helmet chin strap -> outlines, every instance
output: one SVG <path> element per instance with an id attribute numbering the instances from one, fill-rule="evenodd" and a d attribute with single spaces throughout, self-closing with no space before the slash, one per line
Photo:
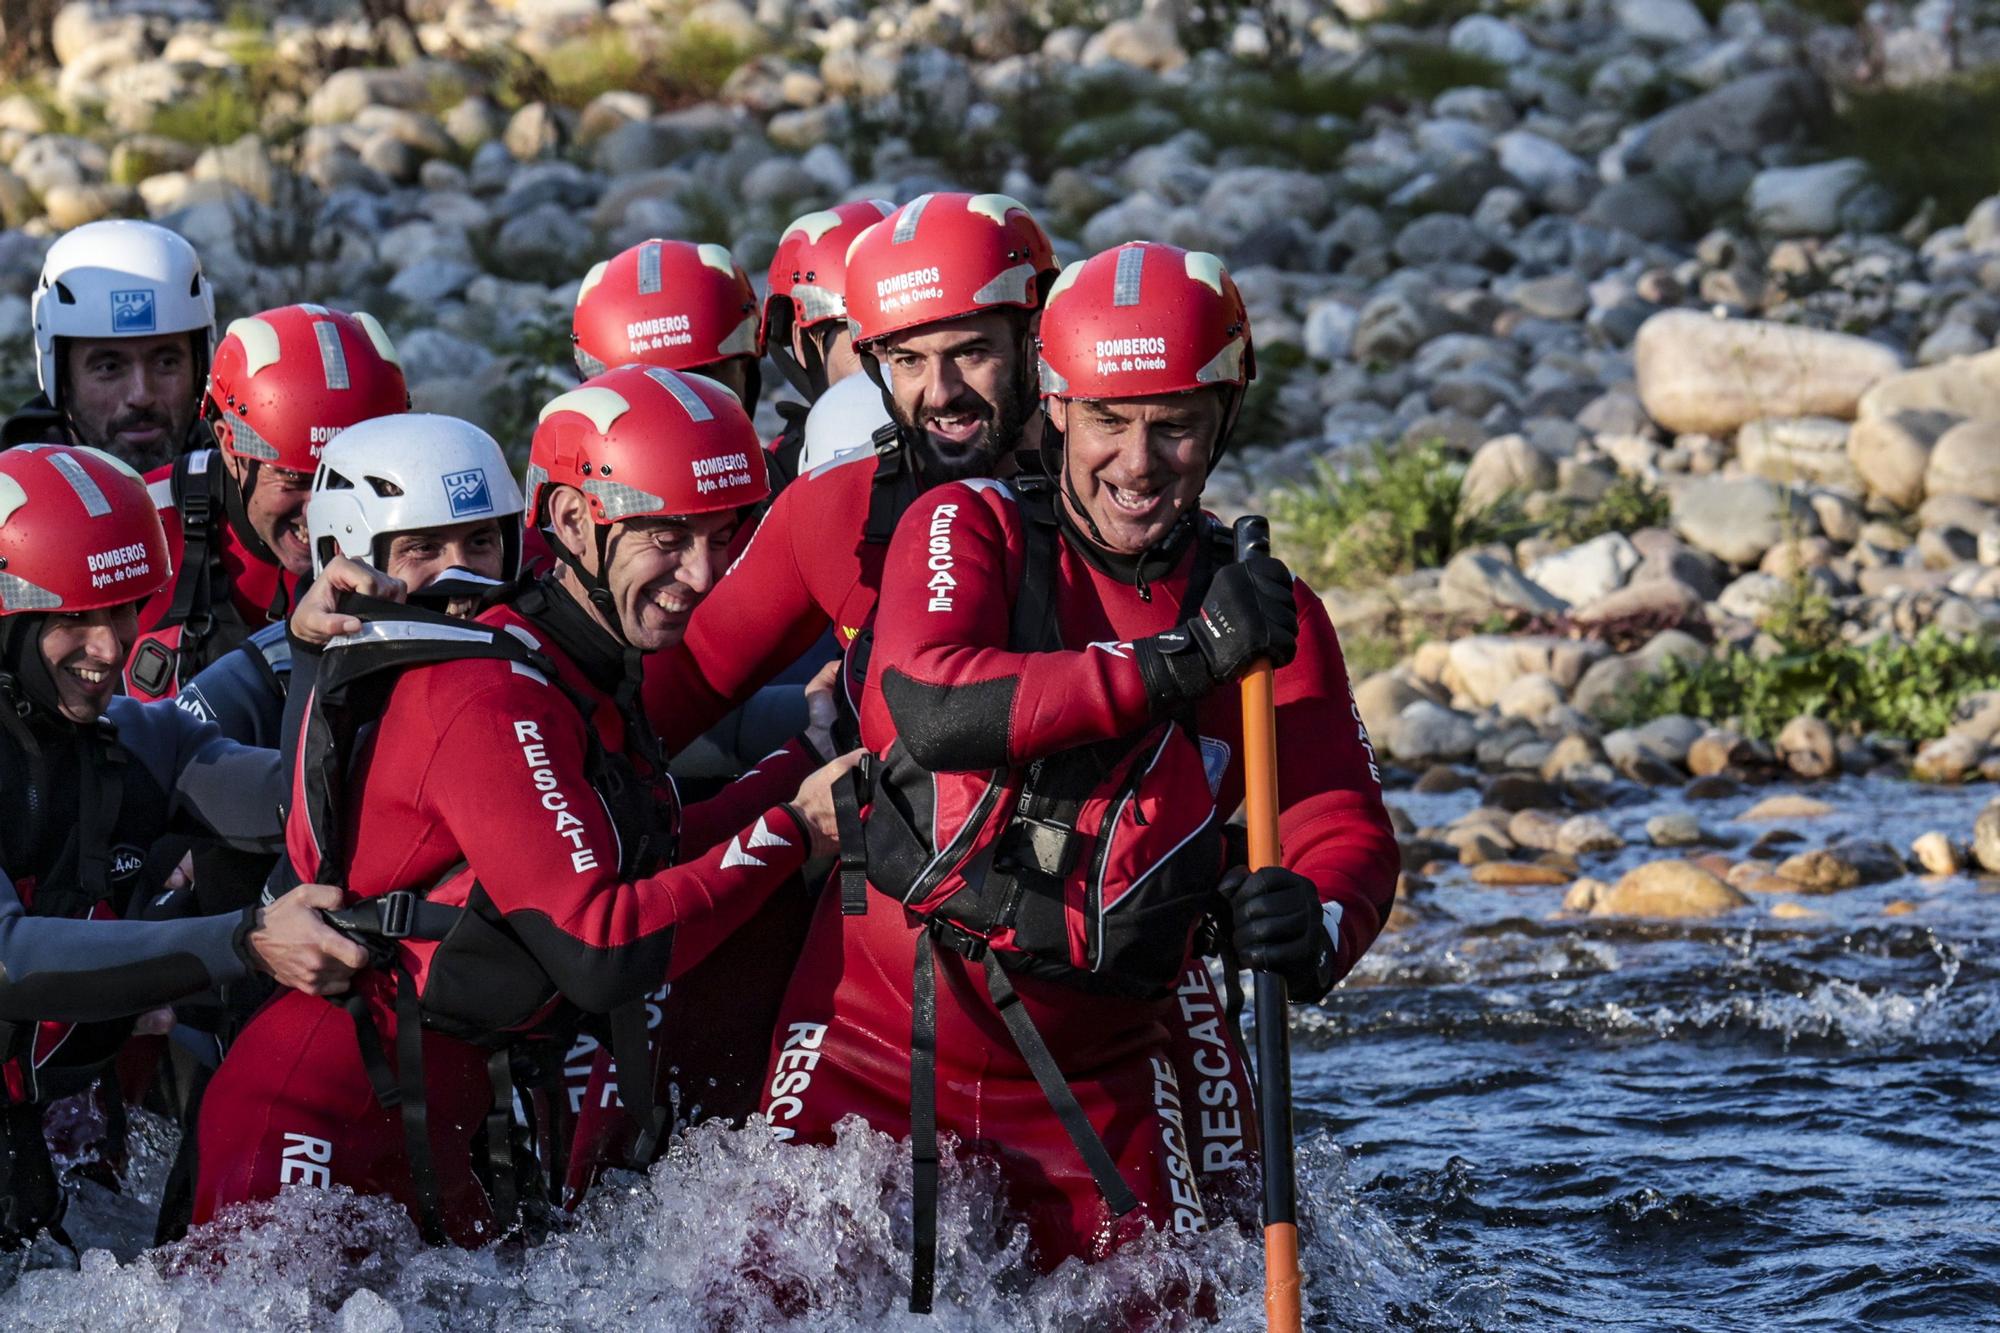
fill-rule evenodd
<path id="1" fill-rule="evenodd" d="M 636 652 L 625 635 L 606 577 L 608 570 L 608 553 L 611 525 L 593 523 L 598 568 L 595 573 L 589 570 L 578 555 L 549 528 L 543 528 L 551 550 L 576 578 L 589 605 L 599 613 L 606 633 L 620 647 Z"/>
<path id="2" fill-rule="evenodd" d="M 0 706 L 12 706 L 25 715 L 32 708 L 38 708 L 59 719 L 64 717 L 55 680 L 40 647 L 40 639 L 48 617 L 44 614 L 30 613 L 0 618 L 0 691 L 14 698 L 0 702 Z"/>

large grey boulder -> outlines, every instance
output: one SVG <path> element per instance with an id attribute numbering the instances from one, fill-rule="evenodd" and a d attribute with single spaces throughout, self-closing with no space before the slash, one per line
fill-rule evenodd
<path id="1" fill-rule="evenodd" d="M 1673 529 L 1695 547 L 1733 565 L 1755 565 L 1771 547 L 1788 538 L 1817 534 L 1817 518 L 1801 496 L 1762 478 L 1707 477 L 1696 480 L 1676 493 L 1672 506 Z"/>

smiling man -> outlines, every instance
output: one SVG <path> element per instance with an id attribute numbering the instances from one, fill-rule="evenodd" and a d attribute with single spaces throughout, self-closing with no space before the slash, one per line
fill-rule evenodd
<path id="1" fill-rule="evenodd" d="M 531 447 L 527 506 L 555 558 L 555 569 L 470 623 L 379 607 L 321 654 L 300 747 L 289 846 L 299 872 L 343 883 L 352 903 L 341 922 L 377 943 L 385 963 L 359 983 L 367 1004 L 352 1011 L 282 997 L 260 1012 L 226 1056 L 203 1109 L 197 1222 L 230 1202 L 274 1196 L 285 1183 L 336 1184 L 401 1198 L 433 1237 L 483 1243 L 507 1223 L 473 1172 L 472 1139 L 482 1122 L 504 1157 L 513 1098 L 493 1085 L 492 1053 L 558 1012 L 583 1017 L 618 1051 L 625 1105 L 656 1137 L 646 1043 L 646 998 L 696 965 L 772 897 L 797 888 L 797 869 L 831 842 L 831 784 L 848 767 L 797 741 L 715 799 L 682 810 L 656 740 L 636 706 L 641 658 L 678 642 L 695 607 L 716 583 L 737 523 L 768 491 L 759 440 L 738 399 L 718 382 L 655 367 L 626 366 L 595 377 L 546 405 Z M 514 1180 L 506 1169 L 489 1179 L 501 1191 Z"/>
<path id="2" fill-rule="evenodd" d="M 176 579 L 141 612 L 142 635 L 125 673 L 129 692 L 148 701 L 172 697 L 194 676 L 264 626 L 284 620 L 294 589 L 313 572 L 305 515 L 313 475 L 327 441 L 356 422 L 408 409 L 408 392 L 395 350 L 382 326 L 367 313 L 344 314 L 316 305 L 292 305 L 233 322 L 216 353 L 203 408 L 218 448 L 194 451 L 148 477 L 166 526 Z"/>
<path id="3" fill-rule="evenodd" d="M 149 222 L 118 220 L 89 223 L 64 234 L 49 249 L 32 303 L 39 393 L 0 425 L 0 448 L 33 442 L 81 444 L 101 449 L 143 471 L 161 466 L 190 445 L 214 339 L 214 297 L 193 248 L 179 235 Z"/>
<path id="4" fill-rule="evenodd" d="M 1041 383 L 1058 436 L 1044 452 L 1049 477 L 962 481 L 929 491 L 899 525 L 888 559 L 862 718 L 863 743 L 878 757 L 860 835 L 870 898 L 824 897 L 779 1029 L 813 1048 L 810 1078 L 778 1048 L 764 1109 L 782 1134 L 824 1143 L 849 1114 L 914 1143 L 918 1189 L 913 1308 L 929 1308 L 938 1134 L 997 1161 L 1044 1270 L 1073 1257 L 1098 1258 L 1145 1226 L 1189 1232 L 1215 1223 L 1248 1173 L 1252 1112 L 1196 943 L 1206 918 L 1231 931 L 1242 963 L 1284 975 L 1301 1001 L 1320 997 L 1373 941 L 1390 906 L 1399 861 L 1370 751 L 1354 711 L 1336 638 L 1318 598 L 1270 556 L 1232 562 L 1226 533 L 1198 504 L 1253 372 L 1249 323 L 1236 288 L 1215 256 L 1136 242 L 1068 267 L 1052 287 L 1043 315 Z M 1232 875 L 1222 823 L 1243 798 L 1237 676 L 1260 657 L 1275 663 L 1279 735 L 1308 741 L 1281 748 L 1282 867 Z"/>

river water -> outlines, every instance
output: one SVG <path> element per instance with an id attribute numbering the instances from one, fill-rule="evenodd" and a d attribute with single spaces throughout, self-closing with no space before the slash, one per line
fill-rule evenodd
<path id="1" fill-rule="evenodd" d="M 1416 922 L 1387 936 L 1329 1002 L 1294 1018 L 1310 1325 L 1318 1329 L 1963 1329 L 2000 1326 L 2000 887 L 1966 877 L 1905 881 L 1799 901 L 1823 916 L 1784 920 L 1760 908 L 1713 924 L 1556 921 L 1562 889 L 1482 889 L 1453 872 L 1415 901 Z M 247 1217 L 162 1251 L 142 1252 L 172 1133 L 141 1120 L 127 1197 L 87 1189 L 71 1217 L 86 1253 L 79 1271 L 40 1251 L 1 1276 L 0 1324 L 10 1329 L 229 1328 L 392 1330 L 1095 1329 L 1129 1326 L 1129 1310 L 1152 1309 L 1151 1327 L 1207 1327 L 1186 1293 L 1213 1292 L 1221 1328 L 1261 1328 L 1261 1253 L 1243 1237 L 1155 1238 L 1107 1263 L 1026 1282 L 1018 1245 L 948 1240 L 988 1234 L 993 1182 L 976 1170 L 948 1169 L 938 1316 L 905 1314 L 908 1164 L 901 1147 L 859 1128 L 828 1150 L 780 1147 L 758 1132 L 697 1131 L 648 1177 L 625 1176 L 589 1204 L 574 1230 L 534 1247 L 425 1251 L 398 1210 L 373 1201 L 298 1190 Z M 1817 842 L 1857 831 L 1903 846 L 1933 827 L 1964 838 L 1987 793 L 1852 780 L 1815 790 L 1841 813 L 1787 824 Z M 1421 825 L 1442 823 L 1471 805 L 1471 794 L 1391 797 Z M 1744 843 L 1767 826 L 1734 823 L 1748 797 L 1694 807 L 1708 827 Z M 1681 806 L 1662 800 L 1607 812 L 1636 844 L 1647 816 Z M 1638 846 L 1590 868 L 1605 879 L 1651 854 Z"/>

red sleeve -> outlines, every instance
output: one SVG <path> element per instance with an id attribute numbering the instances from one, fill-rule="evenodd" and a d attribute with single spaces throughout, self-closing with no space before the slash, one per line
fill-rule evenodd
<path id="1" fill-rule="evenodd" d="M 933 771 L 979 770 L 1024 762 L 1061 750 L 1132 733 L 1152 721 L 1151 703 L 1129 645 L 1095 644 L 1081 651 L 1017 652 L 1007 648 L 1015 590 L 1022 576 L 1020 521 L 1010 492 L 997 483 L 956 483 L 931 491 L 904 515 L 890 547 L 877 614 L 868 699 L 881 705 L 864 709 L 864 738 L 872 750 L 886 748 L 885 720 L 918 764 Z"/>
<path id="2" fill-rule="evenodd" d="M 471 697 L 442 732 L 419 786 L 419 803 L 447 827 L 494 904 L 567 998 L 585 1010 L 601 1012 L 655 990 L 665 976 L 693 966 L 758 909 L 803 863 L 806 849 L 791 817 L 775 808 L 709 855 L 633 883 L 618 880 L 618 841 L 603 807 L 585 780 L 586 724 L 574 706 L 556 687 L 512 672 Z"/>
<path id="3" fill-rule="evenodd" d="M 1353 700 L 1336 632 L 1320 600 L 1303 582 L 1294 581 L 1300 623 L 1299 654 L 1274 678 L 1279 760 L 1280 837 L 1285 865 L 1316 883 L 1323 903 L 1338 903 L 1341 909 L 1336 976 L 1344 976 L 1377 937 L 1393 903 L 1401 863 L 1395 835 L 1383 802 L 1376 759 Z"/>
<path id="4" fill-rule="evenodd" d="M 682 856 L 694 855 L 714 847 L 763 812 L 792 800 L 801 782 L 819 767 L 819 761 L 799 739 L 768 756 L 708 800 L 684 808 L 681 835 Z"/>
<path id="5" fill-rule="evenodd" d="M 646 714 L 672 752 L 698 737 L 807 651 L 830 624 L 829 614 L 817 604 L 795 554 L 802 532 L 800 525 L 811 521 L 812 486 L 796 483 L 781 492 L 745 550 L 692 616 L 685 640 L 679 647 L 647 658 L 643 695 Z"/>

